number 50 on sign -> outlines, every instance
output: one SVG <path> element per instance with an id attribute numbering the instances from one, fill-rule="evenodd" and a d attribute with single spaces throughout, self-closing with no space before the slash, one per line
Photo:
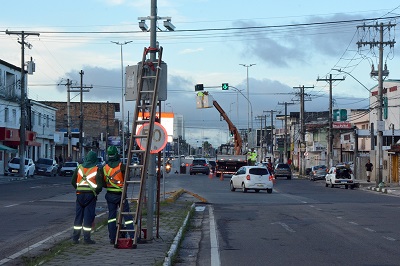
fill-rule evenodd
<path id="1" fill-rule="evenodd" d="M 150 153 L 155 154 L 153 153 L 157 153 L 160 151 L 166 146 L 167 142 L 167 134 L 166 130 L 160 123 L 156 122 L 154 124 L 153 135 L 151 143 L 151 146 Z M 149 123 L 146 123 L 141 126 L 138 130 L 137 135 L 144 135 L 148 134 L 149 127 Z M 147 147 L 147 139 L 137 138 L 136 141 L 141 150 L 145 150 Z"/>

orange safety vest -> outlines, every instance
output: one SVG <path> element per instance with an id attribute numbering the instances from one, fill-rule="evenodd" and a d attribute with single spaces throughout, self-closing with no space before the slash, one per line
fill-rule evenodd
<path id="1" fill-rule="evenodd" d="M 76 187 L 77 192 L 86 192 L 91 191 L 96 195 L 97 195 L 96 191 L 97 185 L 96 177 L 98 168 L 99 167 L 95 166 L 91 168 L 85 168 L 81 165 L 78 166 L 77 181 L 76 180 L 77 189 Z"/>
<path id="2" fill-rule="evenodd" d="M 117 167 L 113 168 L 111 168 L 108 164 L 103 167 L 104 177 L 104 181 L 106 182 L 107 186 L 107 191 L 112 192 L 122 192 L 122 189 L 124 181 L 124 177 L 121 171 L 121 167 L 122 163 L 119 163 Z"/>

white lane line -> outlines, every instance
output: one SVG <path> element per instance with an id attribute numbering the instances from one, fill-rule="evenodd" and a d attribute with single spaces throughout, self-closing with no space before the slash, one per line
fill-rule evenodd
<path id="1" fill-rule="evenodd" d="M 213 207 L 211 206 L 209 206 L 209 210 L 210 230 L 210 236 L 211 256 L 211 266 L 219 266 L 221 265 L 220 258 L 218 242 L 216 228 L 215 224 L 215 220 L 213 212 Z"/>
<path id="2" fill-rule="evenodd" d="M 280 225 L 285 229 L 290 232 L 294 233 L 296 231 L 294 230 L 289 226 L 286 224 L 282 222 L 276 222 L 274 223 L 270 223 L 273 224 L 278 224 Z"/>
<path id="3" fill-rule="evenodd" d="M 316 208 L 316 210 L 321 211 L 322 211 L 324 210 L 320 208 Z"/>
<path id="4" fill-rule="evenodd" d="M 17 206 L 20 204 L 12 204 L 10 205 L 4 206 L 5 208 Z"/>
<path id="5" fill-rule="evenodd" d="M 372 232 L 376 232 L 376 231 L 370 228 L 363 228 L 367 231 Z"/>
<path id="6" fill-rule="evenodd" d="M 360 225 L 357 223 L 352 221 L 348 222 L 353 225 Z"/>
<path id="7" fill-rule="evenodd" d="M 343 219 L 343 217 L 339 216 L 335 218 L 339 219 Z"/>
<path id="8" fill-rule="evenodd" d="M 58 236 L 63 234 L 66 233 L 72 229 L 68 229 L 53 235 L 30 246 L 15 253 L 8 257 L 1 260 L 0 261 L 0 265 L 2 265 L 10 261 L 19 257 L 35 248 L 36 248 L 40 246 L 44 243 L 52 239 L 54 239 Z"/>
<path id="9" fill-rule="evenodd" d="M 395 241 L 397 240 L 391 237 L 384 236 L 382 237 L 390 241 Z"/>
<path id="10" fill-rule="evenodd" d="M 309 205 L 311 208 L 315 208 L 315 206 L 313 205 Z"/>

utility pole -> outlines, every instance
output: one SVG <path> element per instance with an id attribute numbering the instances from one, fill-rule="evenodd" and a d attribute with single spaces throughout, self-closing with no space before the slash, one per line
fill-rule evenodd
<path id="1" fill-rule="evenodd" d="M 26 139 L 26 118 L 27 116 L 26 111 L 26 107 L 25 74 L 25 52 L 24 54 L 25 44 L 29 49 L 33 46 L 25 41 L 25 36 L 33 35 L 38 36 L 41 34 L 33 32 L 15 31 L 10 31 L 6 30 L 6 34 L 11 35 L 21 35 L 21 41 L 17 41 L 21 44 L 21 82 L 20 84 L 21 88 L 20 111 L 21 109 L 20 126 L 20 133 L 19 156 L 20 160 L 19 171 L 19 176 L 23 177 L 25 174 L 25 161 Z"/>
<path id="2" fill-rule="evenodd" d="M 272 110 L 268 111 L 262 111 L 265 112 L 270 112 L 270 115 L 269 115 L 271 119 L 271 132 L 270 136 L 271 146 L 271 151 L 270 149 L 273 158 L 271 158 L 271 161 L 274 162 L 273 157 L 274 159 L 274 135 L 273 133 L 274 129 L 274 125 L 273 120 L 274 122 L 273 116 L 274 118 L 274 113 L 280 113 L 280 112 Z"/>
<path id="3" fill-rule="evenodd" d="M 329 78 L 322 79 L 318 78 L 317 77 L 317 81 L 324 81 L 329 82 L 329 105 L 328 132 L 328 153 L 327 151 L 328 157 L 328 164 L 331 168 L 333 165 L 333 137 L 334 139 L 333 130 L 333 112 L 332 107 L 333 103 L 332 96 L 332 85 L 334 81 L 342 81 L 346 79 L 344 78 L 332 78 L 332 74 L 330 74 Z"/>
<path id="4" fill-rule="evenodd" d="M 263 126 L 263 119 L 265 122 L 266 116 L 267 115 L 260 115 L 262 116 L 258 116 L 255 118 L 260 120 L 260 142 L 259 140 L 260 148 L 260 162 L 262 162 L 264 158 L 263 145 L 264 138 L 263 138 L 264 136 L 263 131 L 264 133 Z"/>
<path id="5" fill-rule="evenodd" d="M 130 43 L 134 41 L 126 41 L 121 43 L 119 42 L 111 41 L 111 42 L 120 46 L 121 67 L 121 87 L 122 93 L 121 106 L 122 126 L 122 149 L 121 147 L 122 154 L 122 158 L 125 158 L 125 127 L 124 108 L 124 100 L 125 102 L 124 95 L 125 97 L 124 88 L 124 78 L 123 59 L 123 51 L 122 46 Z"/>
<path id="6" fill-rule="evenodd" d="M 247 95 L 248 103 L 247 107 L 248 119 L 248 134 L 250 134 L 250 128 L 252 131 L 253 125 L 253 118 L 250 119 L 250 105 L 249 88 L 249 74 L 248 76 L 249 70 L 249 68 L 257 64 L 238 64 L 244 67 L 246 67 L 246 81 Z M 251 128 L 250 125 L 250 120 L 251 122 Z"/>
<path id="7" fill-rule="evenodd" d="M 292 105 L 295 103 L 291 102 L 284 102 L 282 103 L 278 102 L 278 105 L 284 105 L 285 107 L 285 111 L 284 126 L 285 124 L 284 133 L 284 163 L 287 163 L 288 159 L 287 152 L 287 142 L 288 144 L 287 135 L 287 107 L 288 105 Z"/>
<path id="8" fill-rule="evenodd" d="M 71 93 L 70 87 L 72 83 L 69 78 L 68 80 L 67 78 L 67 83 L 62 85 L 66 85 L 67 87 L 67 133 L 68 137 L 67 158 L 71 158 L 72 160 L 72 145 L 71 141 L 72 137 L 71 132 L 71 126 L 70 107 L 70 91 Z"/>
<path id="9" fill-rule="evenodd" d="M 310 87 L 306 87 L 303 85 L 304 86 L 292 87 L 300 90 L 300 94 L 299 92 L 298 95 L 300 98 L 300 165 L 299 169 L 300 171 L 300 175 L 305 175 L 305 159 L 304 152 L 306 151 L 305 134 L 305 109 L 304 105 L 306 95 L 309 96 L 303 91 L 307 88 L 314 88 L 314 86 Z"/>
<path id="10" fill-rule="evenodd" d="M 82 70 L 79 72 L 80 76 L 80 86 L 73 86 L 69 88 L 79 88 L 79 90 L 77 91 L 70 91 L 73 92 L 79 92 L 80 94 L 80 110 L 79 136 L 79 141 L 80 147 L 79 145 L 81 157 L 82 161 L 84 157 L 83 134 L 83 121 L 84 117 L 83 112 L 83 92 L 89 92 L 89 90 L 83 90 L 86 89 L 90 89 L 93 87 L 91 86 L 83 86 L 83 79 L 84 71 Z"/>
<path id="11" fill-rule="evenodd" d="M 383 68 L 383 52 L 384 46 L 388 46 L 393 49 L 395 43 L 394 39 L 391 41 L 383 41 L 385 27 L 390 34 L 390 29 L 396 25 L 391 23 L 387 24 L 380 23 L 375 25 L 369 25 L 357 26 L 357 28 L 368 29 L 374 29 L 374 35 L 378 29 L 379 31 L 380 35 L 379 41 L 375 41 L 375 38 L 371 41 L 361 41 L 357 42 L 358 48 L 360 48 L 363 46 L 368 45 L 372 48 L 378 46 L 379 48 L 379 60 L 378 71 L 375 71 L 373 66 L 371 73 L 370 72 L 371 76 L 378 76 L 378 105 L 377 128 L 377 143 L 376 143 L 378 150 L 378 178 L 376 178 L 376 186 L 377 188 L 382 181 L 383 172 L 382 174 L 383 166 L 383 152 L 382 148 L 383 144 L 383 130 L 385 130 L 385 124 L 382 119 L 383 95 L 383 77 L 389 74 L 386 65 Z"/>

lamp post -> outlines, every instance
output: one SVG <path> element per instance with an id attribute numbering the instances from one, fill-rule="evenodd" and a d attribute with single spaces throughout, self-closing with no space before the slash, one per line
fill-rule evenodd
<path id="1" fill-rule="evenodd" d="M 251 124 L 253 124 L 253 110 L 251 102 L 248 97 L 247 97 L 241 92 L 242 91 L 233 86 L 229 86 L 229 87 L 234 89 L 235 91 L 239 93 L 247 100 L 248 104 L 250 107 L 251 120 Z M 249 133 L 248 131 L 248 136 L 247 143 L 249 143 Z"/>
<path id="2" fill-rule="evenodd" d="M 247 99 L 249 99 L 250 99 L 249 94 L 249 80 L 248 76 L 249 77 L 248 73 L 249 71 L 249 67 L 256 65 L 257 64 L 247 64 L 249 65 L 243 64 L 238 64 L 244 67 L 246 67 L 246 79 L 247 95 Z M 248 100 L 248 131 L 250 131 L 249 128 L 250 130 L 249 122 L 250 124 L 249 111 L 250 111 L 249 107 L 250 107 L 249 105 L 250 101 Z M 251 128 L 253 128 L 252 117 L 251 119 Z"/>
<path id="3" fill-rule="evenodd" d="M 125 132 L 124 105 L 124 95 L 125 97 L 124 88 L 124 79 L 123 60 L 123 53 L 122 46 L 132 42 L 133 41 L 126 41 L 121 43 L 119 42 L 111 41 L 111 42 L 120 46 L 120 50 L 121 66 L 121 106 L 122 126 L 122 158 L 125 158 Z"/>

